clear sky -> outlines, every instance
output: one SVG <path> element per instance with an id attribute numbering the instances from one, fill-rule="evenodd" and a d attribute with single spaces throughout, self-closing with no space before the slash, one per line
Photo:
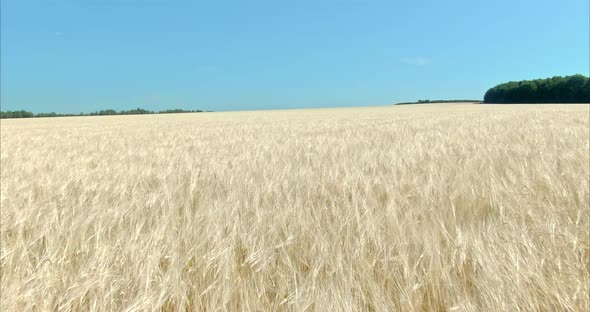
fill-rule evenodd
<path id="1" fill-rule="evenodd" d="M 1 110 L 23 109 L 38 112 L 80 113 L 109 108 L 120 110 L 139 107 L 155 110 L 171 108 L 221 110 L 378 105 L 422 99 L 481 99 L 488 88 L 505 81 L 551 77 L 555 75 L 589 74 L 589 0 L 522 0 L 372 1 L 274 0 L 256 1 L 102 0 L 1 0 Z"/>

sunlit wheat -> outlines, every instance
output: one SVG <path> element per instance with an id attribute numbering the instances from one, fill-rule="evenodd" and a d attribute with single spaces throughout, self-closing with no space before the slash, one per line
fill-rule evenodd
<path id="1" fill-rule="evenodd" d="M 506 105 L 444 104 L 359 108 L 131 116 L 57 118 L 1 121 L 1 311 L 89 310 L 112 311 L 160 310 L 229 311 L 408 311 L 441 310 L 463 311 L 570 310 L 587 311 L 590 307 L 590 152 L 589 105 Z"/>

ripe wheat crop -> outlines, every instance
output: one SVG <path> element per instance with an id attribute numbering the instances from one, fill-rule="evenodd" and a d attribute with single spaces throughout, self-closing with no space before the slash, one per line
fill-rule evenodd
<path id="1" fill-rule="evenodd" d="M 586 310 L 590 309 L 590 116 L 589 105 L 507 105 L 439 104 L 380 107 L 160 115 L 1 120 L 1 187 L 0 262 L 2 311 L 135 311 L 139 310 L 246 311 L 447 311 Z"/>

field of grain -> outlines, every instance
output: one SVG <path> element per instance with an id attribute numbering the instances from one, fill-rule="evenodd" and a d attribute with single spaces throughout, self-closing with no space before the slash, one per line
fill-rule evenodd
<path id="1" fill-rule="evenodd" d="M 57 118 L 1 121 L 1 311 L 89 310 L 114 311 L 160 310 L 225 311 L 447 311 L 586 310 L 590 309 L 590 105 L 518 105 L 438 104 L 379 107 L 131 116 Z"/>

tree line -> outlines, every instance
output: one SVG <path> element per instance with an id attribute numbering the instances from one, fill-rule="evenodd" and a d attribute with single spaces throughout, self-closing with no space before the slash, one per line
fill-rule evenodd
<path id="1" fill-rule="evenodd" d="M 556 76 L 551 78 L 519 81 L 513 81 L 500 84 L 490 89 L 485 93 L 484 100 L 485 103 L 590 103 L 590 78 L 579 74 L 566 77 Z"/>
<path id="2" fill-rule="evenodd" d="M 62 117 L 85 116 L 94 116 L 117 115 L 128 115 L 151 114 L 160 114 L 183 113 L 191 113 L 204 112 L 201 110 L 191 110 L 173 109 L 157 111 L 153 111 L 137 108 L 138 109 L 124 110 L 118 111 L 111 109 L 107 109 L 93 112 L 89 113 L 71 114 L 65 114 L 52 112 L 48 113 L 38 113 L 36 114 L 32 112 L 23 110 L 15 111 L 0 111 L 0 118 L 28 118 L 51 117 Z"/>
<path id="3" fill-rule="evenodd" d="M 427 104 L 434 103 L 432 104 L 441 103 L 464 103 L 481 102 L 481 100 L 464 100 L 466 99 L 460 100 L 432 100 L 427 99 L 423 100 L 419 100 L 416 102 L 402 102 L 395 104 L 398 105 L 418 104 Z"/>

